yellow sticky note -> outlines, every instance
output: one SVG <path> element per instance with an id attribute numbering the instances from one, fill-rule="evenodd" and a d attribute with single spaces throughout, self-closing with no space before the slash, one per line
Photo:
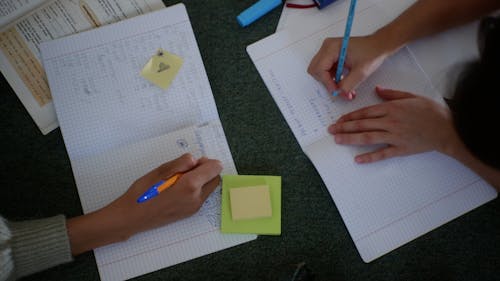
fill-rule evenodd
<path id="1" fill-rule="evenodd" d="M 141 76 L 163 89 L 167 89 L 177 74 L 183 62 L 182 58 L 174 54 L 168 52 L 160 48 L 156 54 L 152 56 L 150 60 L 145 65 L 141 72 Z"/>
<path id="2" fill-rule="evenodd" d="M 271 217 L 272 216 L 272 212 L 269 188 L 267 185 L 259 185 L 261 186 L 256 186 L 233 188 L 229 190 L 232 219 L 237 220 Z"/>

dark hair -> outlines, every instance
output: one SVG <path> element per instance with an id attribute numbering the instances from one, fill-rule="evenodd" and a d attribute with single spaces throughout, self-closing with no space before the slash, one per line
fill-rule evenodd
<path id="1" fill-rule="evenodd" d="M 500 168 L 500 91 L 500 18 L 490 17 L 482 19 L 479 26 L 478 40 L 478 44 L 480 56 L 479 60 L 468 64 L 459 77 L 450 105 L 456 130 L 468 149 L 483 162 L 495 168 Z"/>

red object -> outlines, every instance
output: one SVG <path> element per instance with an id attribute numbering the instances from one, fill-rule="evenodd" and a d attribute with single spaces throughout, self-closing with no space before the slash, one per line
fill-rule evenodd
<path id="1" fill-rule="evenodd" d="M 313 4 L 300 4 L 288 3 L 287 2 L 286 7 L 290 8 L 294 8 L 301 9 L 317 7 L 317 6 L 316 2 L 311 3 Z"/>

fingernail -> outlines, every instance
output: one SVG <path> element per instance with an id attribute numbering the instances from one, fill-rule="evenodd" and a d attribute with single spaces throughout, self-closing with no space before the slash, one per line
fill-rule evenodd
<path id="1" fill-rule="evenodd" d="M 334 139 L 336 143 L 341 143 L 342 142 L 342 138 L 340 136 L 336 135 L 335 134 Z"/>
<path id="2" fill-rule="evenodd" d="M 336 126 L 332 125 L 328 127 L 328 132 L 332 134 L 336 133 L 335 132 L 335 127 Z"/>

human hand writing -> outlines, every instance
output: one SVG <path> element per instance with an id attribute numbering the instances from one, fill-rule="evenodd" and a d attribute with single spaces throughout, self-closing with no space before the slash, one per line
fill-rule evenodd
<path id="1" fill-rule="evenodd" d="M 68 220 L 68 233 L 71 243 L 72 253 L 75 255 L 97 247 L 124 240 L 137 233 L 165 225 L 192 215 L 197 212 L 208 197 L 218 186 L 220 179 L 219 175 L 222 170 L 221 163 L 217 160 L 203 158 L 196 160 L 188 153 L 176 159 L 161 165 L 135 181 L 125 193 L 107 206 L 92 213 L 74 218 Z M 160 180 L 164 180 L 180 172 L 184 173 L 175 184 L 152 199 L 142 203 L 135 202 L 147 189 Z"/>
<path id="2" fill-rule="evenodd" d="M 391 54 L 381 40 L 373 35 L 368 36 L 358 37 L 351 37 L 348 47 L 344 67 L 348 72 L 339 83 L 334 80 L 342 42 L 342 38 L 329 38 L 325 39 L 321 47 L 311 61 L 307 71 L 311 75 L 317 80 L 324 84 L 328 92 L 332 93 L 335 90 L 340 89 L 341 96 L 349 100 L 354 99 L 356 95 L 355 88 L 380 66 L 387 56 Z"/>

